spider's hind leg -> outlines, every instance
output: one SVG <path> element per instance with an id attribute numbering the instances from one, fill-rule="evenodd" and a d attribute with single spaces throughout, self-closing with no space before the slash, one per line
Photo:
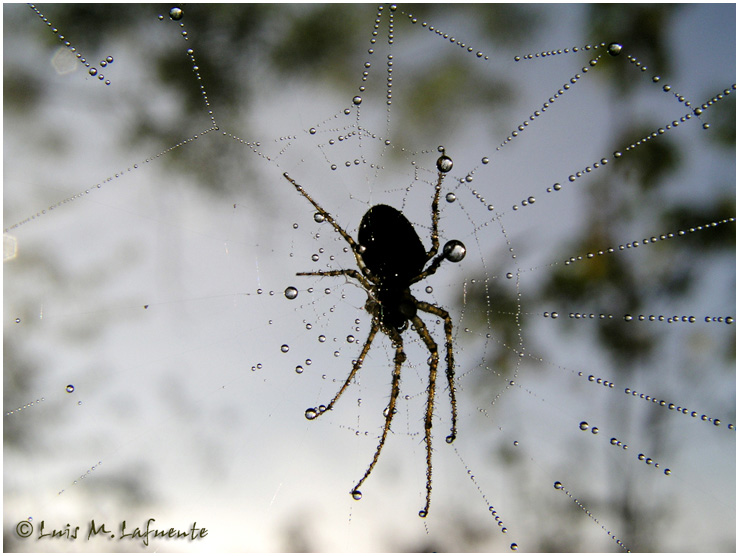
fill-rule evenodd
<path id="1" fill-rule="evenodd" d="M 359 356 L 356 360 L 348 377 L 343 385 L 337 393 L 325 407 L 325 409 L 312 408 L 314 413 L 310 413 L 314 415 L 311 419 L 315 418 L 332 409 L 335 404 L 347 388 L 354 378 L 356 374 L 362 365 L 365 357 L 369 350 L 375 336 L 379 329 L 379 323 L 373 321 L 373 323 L 366 341 Z"/>
<path id="2" fill-rule="evenodd" d="M 446 310 L 426 302 L 418 301 L 417 306 L 419 310 L 441 317 L 444 321 L 446 356 L 446 360 L 447 366 L 446 373 L 450 396 L 450 400 L 452 412 L 452 420 L 451 433 L 446 439 L 447 443 L 451 443 L 456 439 L 457 433 L 457 424 L 456 390 L 454 382 L 455 371 L 454 366 L 453 339 L 452 331 L 453 327 L 452 319 Z"/>
<path id="3" fill-rule="evenodd" d="M 438 364 L 438 350 L 437 345 L 429 333 L 425 323 L 417 316 L 413 316 L 412 321 L 419 335 L 425 344 L 428 350 L 431 355 L 429 363 L 429 381 L 426 413 L 424 422 L 427 466 L 426 500 L 425 507 L 419 513 L 420 517 L 425 518 L 428 514 L 430 502 L 432 483 L 432 445 L 431 432 L 433 416 L 436 377 Z M 418 302 L 418 307 L 421 308 L 421 302 Z"/>
<path id="4" fill-rule="evenodd" d="M 358 489 L 369 476 L 377 462 L 387 437 L 395 411 L 396 402 L 400 392 L 400 377 L 402 365 L 406 358 L 400 333 L 390 329 L 387 331 L 395 347 L 395 366 L 393 372 L 390 400 L 386 410 L 385 422 L 382 434 L 372 461 L 363 476 L 351 491 L 352 496 L 356 499 L 361 498 L 361 493 Z"/>

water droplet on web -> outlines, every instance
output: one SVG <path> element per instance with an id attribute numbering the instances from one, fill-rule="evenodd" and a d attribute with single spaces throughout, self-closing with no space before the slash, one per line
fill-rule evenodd
<path id="1" fill-rule="evenodd" d="M 290 286 L 285 289 L 284 294 L 286 298 L 291 300 L 296 298 L 298 295 L 298 289 L 292 286 Z"/>
<path id="2" fill-rule="evenodd" d="M 622 44 L 616 43 L 610 43 L 607 48 L 608 54 L 612 56 L 616 56 L 620 54 L 623 48 Z"/>
<path id="3" fill-rule="evenodd" d="M 302 374 L 304 370 L 304 369 L 301 365 L 297 365 L 295 369 L 295 372 L 298 374 Z"/>
<path id="4" fill-rule="evenodd" d="M 579 425 L 579 428 L 584 431 L 588 430 L 589 426 L 589 425 L 586 421 L 582 421 Z"/>
<path id="5" fill-rule="evenodd" d="M 20 318 L 16 318 L 15 321 L 16 323 L 20 323 L 21 321 L 21 319 Z"/>
<path id="6" fill-rule="evenodd" d="M 359 105 L 362 103 L 362 97 L 360 96 L 355 96 L 352 101 L 353 103 L 354 104 L 358 106 Z"/>
<path id="7" fill-rule="evenodd" d="M 429 294 L 431 294 L 433 292 L 433 288 L 432 286 L 428 286 L 425 288 L 425 292 Z"/>
<path id="8" fill-rule="evenodd" d="M 314 408 L 307 408 L 305 412 L 305 416 L 308 420 L 312 420 L 316 418 L 318 414 L 317 410 Z"/>
<path id="9" fill-rule="evenodd" d="M 286 353 L 289 351 L 289 345 L 285 344 L 283 344 L 280 349 L 281 349 L 281 352 Z"/>
<path id="10" fill-rule="evenodd" d="M 98 72 L 96 68 L 90 68 L 88 73 L 92 76 L 95 76 Z"/>
<path id="11" fill-rule="evenodd" d="M 318 223 L 321 223 L 325 221 L 325 218 L 323 214 L 319 212 L 316 212 L 314 215 L 314 221 Z"/>
<path id="12" fill-rule="evenodd" d="M 456 201 L 456 196 L 455 194 L 450 192 L 451 193 L 447 193 L 445 198 L 448 203 L 452 203 Z"/>
<path id="13" fill-rule="evenodd" d="M 355 490 L 351 492 L 351 495 L 354 500 L 361 500 L 362 496 L 362 495 L 361 491 L 357 490 Z"/>
<path id="14" fill-rule="evenodd" d="M 461 241 L 457 240 L 451 240 L 446 243 L 443 249 L 443 253 L 447 259 L 452 262 L 459 262 L 465 258 L 466 252 L 466 247 Z"/>
<path id="15" fill-rule="evenodd" d="M 516 551 L 518 550 L 518 546 L 517 543 L 512 543 L 510 546 L 510 548 L 511 550 Z"/>
<path id="16" fill-rule="evenodd" d="M 66 392 L 70 393 L 74 392 L 74 388 L 75 389 L 73 385 L 70 384 L 66 386 Z"/>
<path id="17" fill-rule="evenodd" d="M 450 172 L 453 166 L 453 162 L 451 158 L 443 154 L 437 161 L 437 168 L 440 172 L 445 173 Z"/>
<path id="18" fill-rule="evenodd" d="M 181 20 L 184 14 L 183 10 L 181 8 L 177 7 L 172 7 L 169 12 L 169 16 L 172 20 L 177 21 Z"/>

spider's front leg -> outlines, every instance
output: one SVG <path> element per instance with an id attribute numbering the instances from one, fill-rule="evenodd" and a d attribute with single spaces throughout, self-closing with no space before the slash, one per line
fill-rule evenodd
<path id="1" fill-rule="evenodd" d="M 437 161 L 438 177 L 435 187 L 434 197 L 432 201 L 432 228 L 431 233 L 432 247 L 426 254 L 428 260 L 438 253 L 439 243 L 438 226 L 440 217 L 439 212 L 439 202 L 442 182 L 445 174 L 452 169 L 453 163 L 451 159 L 445 153 L 444 148 L 440 146 L 439 150 L 442 154 Z"/>
<path id="2" fill-rule="evenodd" d="M 360 253 L 360 247 L 357 243 L 334 219 L 326 210 L 322 207 L 305 191 L 303 187 L 294 180 L 286 172 L 282 175 L 295 187 L 298 192 L 306 198 L 323 217 L 327 221 L 328 221 L 350 246 L 355 256 L 358 265 L 365 276 L 372 278 L 372 274 L 365 264 Z"/>
<path id="3" fill-rule="evenodd" d="M 322 271 L 302 272 L 296 273 L 296 276 L 339 276 L 343 275 L 351 277 L 355 279 L 367 290 L 371 290 L 372 284 L 368 281 L 366 277 L 362 275 L 357 271 L 353 269 L 343 269 L 339 270 Z"/>

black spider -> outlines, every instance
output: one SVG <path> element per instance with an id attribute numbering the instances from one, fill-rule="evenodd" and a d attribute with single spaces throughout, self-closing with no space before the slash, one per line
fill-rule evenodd
<path id="1" fill-rule="evenodd" d="M 435 273 L 443 260 L 460 262 L 466 254 L 466 247 L 458 240 L 448 241 L 439 254 L 438 224 L 441 184 L 445 174 L 451 170 L 453 162 L 439 146 L 442 156 L 437 160 L 438 178 L 432 203 L 431 249 L 426 251 L 418 235 L 409 221 L 400 211 L 387 205 L 375 205 L 366 212 L 361 221 L 356 241 L 296 182 L 286 172 L 284 176 L 301 193 L 350 245 L 360 270 L 348 269 L 297 273 L 301 276 L 345 276 L 355 279 L 366 290 L 368 297 L 364 307 L 373 318 L 368 337 L 346 381 L 328 405 L 307 409 L 306 418 L 313 419 L 331 409 L 355 377 L 378 331 L 382 331 L 391 341 L 395 349 L 392 388 L 383 431 L 374 456 L 364 475 L 350 492 L 355 499 L 362 498 L 359 488 L 369 476 L 377 462 L 388 433 L 399 394 L 400 370 L 406 358 L 401 334 L 411 323 L 430 353 L 429 364 L 429 382 L 424 424 L 427 468 L 426 495 L 425 507 L 418 513 L 422 517 L 427 517 L 430 503 L 432 466 L 431 432 L 439 354 L 437 346 L 418 314 L 418 310 L 443 318 L 446 341 L 446 374 L 450 395 L 452 418 L 451 434 L 445 439 L 450 444 L 456 437 L 456 401 L 454 379 L 452 321 L 446 309 L 416 299 L 411 293 L 410 286 Z"/>

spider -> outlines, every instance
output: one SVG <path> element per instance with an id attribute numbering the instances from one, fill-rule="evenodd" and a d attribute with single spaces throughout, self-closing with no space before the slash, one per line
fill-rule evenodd
<path id="1" fill-rule="evenodd" d="M 360 488 L 375 467 L 389 432 L 400 390 L 401 367 L 406 359 L 403 344 L 402 334 L 411 322 L 429 352 L 429 381 L 424 422 L 426 455 L 426 494 L 425 507 L 418 513 L 421 518 L 428 516 L 432 485 L 432 442 L 431 433 L 439 356 L 437 346 L 423 321 L 418 315 L 419 311 L 443 318 L 446 341 L 446 374 L 450 395 L 452 419 L 450 435 L 446 437 L 447 443 L 453 443 L 457 433 L 457 417 L 454 374 L 452 319 L 445 309 L 417 299 L 410 293 L 410 286 L 434 274 L 444 260 L 460 262 L 466 254 L 466 247 L 458 239 L 447 242 L 440 254 L 438 232 L 440 191 L 444 175 L 452 169 L 453 162 L 445 153 L 443 147 L 439 147 L 441 155 L 437 161 L 438 177 L 432 204 L 431 250 L 426 251 L 418 235 L 406 217 L 395 208 L 383 204 L 372 206 L 362 217 L 356 242 L 287 172 L 283 176 L 312 204 L 325 221 L 329 222 L 350 246 L 355 256 L 359 270 L 351 269 L 299 272 L 297 276 L 345 276 L 357 281 L 367 292 L 365 309 L 373 318 L 367 339 L 344 384 L 327 405 L 306 409 L 306 417 L 311 420 L 332 409 L 357 374 L 378 331 L 384 333 L 393 344 L 395 351 L 390 400 L 386 410 L 384 427 L 373 458 L 364 475 L 349 493 L 358 501 L 361 497 Z"/>

